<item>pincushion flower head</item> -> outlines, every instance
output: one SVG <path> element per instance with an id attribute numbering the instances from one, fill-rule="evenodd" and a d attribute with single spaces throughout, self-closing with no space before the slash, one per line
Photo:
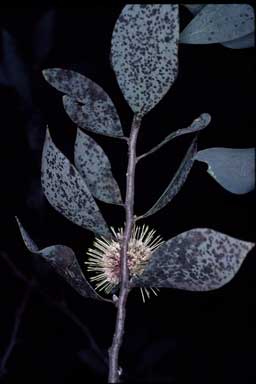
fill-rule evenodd
<path id="1" fill-rule="evenodd" d="M 109 240 L 102 237 L 97 238 L 94 240 L 93 247 L 86 252 L 89 257 L 87 262 L 84 263 L 88 265 L 88 271 L 94 272 L 95 276 L 90 277 L 91 282 L 96 282 L 96 287 L 99 291 L 104 290 L 107 294 L 120 283 L 120 254 L 123 237 L 123 227 L 116 232 L 112 227 L 114 238 Z M 127 254 L 128 258 L 128 265 L 130 276 L 130 278 L 140 276 L 144 270 L 153 253 L 163 242 L 160 236 L 156 236 L 156 231 L 143 224 L 142 228 L 136 225 L 133 229 L 129 242 Z M 150 288 L 155 292 L 154 291 L 153 287 Z"/>

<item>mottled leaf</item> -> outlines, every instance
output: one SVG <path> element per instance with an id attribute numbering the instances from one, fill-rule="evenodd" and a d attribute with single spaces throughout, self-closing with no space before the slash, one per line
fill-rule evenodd
<path id="1" fill-rule="evenodd" d="M 180 234 L 164 243 L 155 251 L 141 276 L 134 280 L 134 285 L 139 286 L 144 286 L 174 288 L 190 291 L 207 291 L 217 289 L 228 283 L 234 277 L 248 253 L 252 249 L 255 244 L 237 239 L 211 229 L 201 228 L 190 230 Z"/>
<path id="2" fill-rule="evenodd" d="M 98 114 L 97 110 L 96 101 L 95 104 L 94 110 L 95 111 L 91 112 L 87 105 L 82 104 L 78 102 L 75 98 L 64 94 L 63 99 L 63 105 L 66 112 L 72 121 L 76 123 L 79 127 L 95 133 L 101 134 L 107 136 L 121 138 L 124 136 L 122 130 L 120 121 L 117 114 L 115 116 L 112 112 L 108 114 L 104 112 Z M 99 102 L 100 107 L 101 102 Z M 98 118 L 98 121 L 95 120 Z M 116 118 L 116 121 L 113 120 Z"/>
<path id="3" fill-rule="evenodd" d="M 239 49 L 255 47 L 255 33 L 253 32 L 249 34 L 240 38 L 223 43 L 221 44 L 224 46 L 228 48 L 235 49 Z"/>
<path id="4" fill-rule="evenodd" d="M 46 11 L 36 23 L 32 38 L 33 38 L 33 52 L 36 63 L 40 63 L 46 59 L 50 52 L 53 47 L 54 41 L 54 31 L 56 23 L 56 11 L 53 9 L 49 9 L 51 10 Z"/>
<path id="5" fill-rule="evenodd" d="M 184 134 L 186 134 L 191 133 L 203 130 L 209 124 L 211 120 L 211 116 L 207 113 L 203 113 L 196 119 L 195 119 L 189 127 L 183 128 L 171 133 L 159 144 L 154 147 L 149 151 L 143 155 L 139 156 L 139 160 L 140 159 L 153 153 L 159 149 L 167 143 L 175 138 Z"/>
<path id="6" fill-rule="evenodd" d="M 115 72 L 119 86 L 124 96 L 134 113 L 145 114 L 157 104 L 167 92 L 175 80 L 178 72 L 178 61 L 177 57 L 179 30 L 178 5 L 166 4 L 136 4 L 134 5 L 126 5 L 118 19 L 113 32 L 111 50 L 111 55 L 112 65 Z"/>
<path id="7" fill-rule="evenodd" d="M 200 12 L 205 5 L 206 4 L 182 4 L 194 15 L 195 15 Z"/>
<path id="8" fill-rule="evenodd" d="M 176 173 L 168 186 L 164 192 L 157 201 L 151 209 L 141 216 L 144 218 L 147 217 L 155 213 L 161 209 L 171 201 L 178 193 L 185 182 L 191 169 L 193 165 L 194 160 L 193 159 L 196 153 L 197 147 L 197 143 L 195 138 L 189 148 Z"/>
<path id="9" fill-rule="evenodd" d="M 23 227 L 18 218 L 16 218 L 24 242 L 28 250 L 33 253 L 42 256 L 56 271 L 60 275 L 80 294 L 85 297 L 97 299 L 103 299 L 95 291 L 90 285 L 85 278 L 79 265 L 75 255 L 72 249 L 66 246 L 62 245 L 55 245 L 47 247 L 43 249 L 39 249 L 38 247 Z"/>
<path id="10" fill-rule="evenodd" d="M 123 133 L 120 121 L 115 107 L 109 96 L 107 94 L 100 86 L 91 80 L 79 73 L 69 70 L 56 68 L 47 69 L 42 71 L 45 78 L 53 87 L 71 97 L 64 97 L 64 106 L 69 116 L 79 127 L 90 130 L 94 132 L 110 136 L 122 137 Z"/>
<path id="11" fill-rule="evenodd" d="M 221 43 L 240 38 L 254 31 L 255 25 L 254 10 L 249 4 L 208 4 L 197 14 L 182 32 L 180 36 L 180 43 L 197 44 Z"/>
<path id="12" fill-rule="evenodd" d="M 255 148 L 239 149 L 216 147 L 218 148 L 209 148 L 198 152 L 195 157 L 196 160 L 204 162 L 208 164 L 208 172 L 222 187 L 231 192 L 237 194 L 243 194 L 249 192 L 255 188 Z"/>
<path id="13" fill-rule="evenodd" d="M 122 204 L 122 199 L 118 185 L 111 172 L 111 165 L 108 158 L 100 146 L 90 137 L 79 129 L 77 129 L 74 157 L 76 167 L 81 175 L 84 179 L 86 184 L 93 196 L 107 203 Z"/>
<path id="14" fill-rule="evenodd" d="M 75 168 L 63 154 L 58 149 L 52 140 L 48 129 L 43 150 L 42 161 L 42 173 L 41 180 L 44 193 L 50 204 L 59 212 L 74 223 L 103 236 L 111 237 L 110 231 L 96 203 L 83 179 Z"/>

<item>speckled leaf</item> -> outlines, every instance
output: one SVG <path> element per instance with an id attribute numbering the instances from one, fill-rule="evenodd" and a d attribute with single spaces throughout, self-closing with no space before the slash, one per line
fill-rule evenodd
<path id="1" fill-rule="evenodd" d="M 136 4 L 134 5 L 126 5 L 118 19 L 114 29 L 112 38 L 111 55 L 112 65 L 115 72 L 119 86 L 124 96 L 134 113 L 145 114 L 157 104 L 167 92 L 175 80 L 178 72 L 178 61 L 177 57 L 179 30 L 178 5 L 166 4 Z"/>
<path id="2" fill-rule="evenodd" d="M 186 134 L 196 132 L 203 130 L 209 124 L 211 120 L 211 116 L 207 113 L 203 113 L 196 119 L 195 119 L 189 127 L 183 128 L 169 134 L 162 142 L 154 147 L 144 155 L 141 156 L 143 157 L 153 153 L 159 149 L 167 143 L 177 137 Z"/>
<path id="3" fill-rule="evenodd" d="M 111 237 L 110 231 L 103 217 L 100 212 L 98 207 L 83 179 L 75 168 L 63 154 L 58 149 L 53 142 L 48 130 L 47 130 L 42 159 L 42 173 L 41 180 L 44 193 L 50 204 L 59 212 L 74 223 L 103 236 Z"/>
<path id="4" fill-rule="evenodd" d="M 101 134 L 107 136 L 120 138 L 123 137 L 123 134 L 120 121 L 116 113 L 116 121 L 114 121 L 114 116 L 112 113 L 108 114 L 104 112 L 99 113 L 99 109 L 95 106 L 93 112 L 88 108 L 88 104 L 82 104 L 73 97 L 64 94 L 63 99 L 63 105 L 66 112 L 72 121 L 78 125 L 79 127 L 95 133 Z M 101 103 L 99 101 L 99 106 Z M 95 119 L 98 118 L 98 121 Z"/>
<path id="5" fill-rule="evenodd" d="M 120 121 L 115 107 L 112 101 L 105 91 L 96 83 L 81 74 L 71 70 L 56 68 L 47 69 L 42 71 L 45 78 L 53 87 L 71 97 L 65 97 L 63 101 L 66 111 L 70 117 L 79 127 L 90 130 L 97 133 L 110 136 L 122 137 L 123 133 Z"/>
<path id="6" fill-rule="evenodd" d="M 59 274 L 82 296 L 97 299 L 103 299 L 95 291 L 90 285 L 85 278 L 79 265 L 75 255 L 72 249 L 66 246 L 62 245 L 55 245 L 47 247 L 43 249 L 39 249 L 38 247 L 23 227 L 18 218 L 16 218 L 23 240 L 28 250 L 33 253 L 42 256 L 56 271 Z"/>
<path id="7" fill-rule="evenodd" d="M 240 38 L 223 43 L 221 44 L 224 46 L 228 48 L 235 49 L 239 49 L 255 47 L 255 32 L 253 32 L 249 34 Z"/>
<path id="8" fill-rule="evenodd" d="M 182 4 L 194 15 L 195 15 L 200 12 L 205 5 L 206 4 Z"/>
<path id="9" fill-rule="evenodd" d="M 236 274 L 248 253 L 255 244 L 237 239 L 211 229 L 204 228 L 190 230 L 180 234 L 161 245 L 153 254 L 149 262 L 141 276 L 133 281 L 135 286 L 144 286 L 174 288 L 190 291 L 208 291 L 217 289 L 228 283 Z"/>
<path id="10" fill-rule="evenodd" d="M 171 201 L 178 193 L 185 182 L 191 169 L 193 165 L 194 160 L 193 159 L 196 153 L 197 147 L 197 138 L 194 138 L 183 160 L 182 160 L 181 164 L 173 178 L 168 186 L 164 192 L 157 201 L 151 209 L 145 213 L 142 217 L 147 217 L 155 213 L 161 209 Z"/>
<path id="11" fill-rule="evenodd" d="M 243 194 L 249 192 L 255 188 L 255 148 L 239 149 L 216 147 L 218 148 L 209 148 L 198 152 L 195 157 L 196 160 L 204 162 L 208 164 L 208 172 L 222 187 L 231 192 L 237 194 Z"/>
<path id="12" fill-rule="evenodd" d="M 107 203 L 118 204 L 122 204 L 121 194 L 118 185 L 111 172 L 111 165 L 108 158 L 100 146 L 90 137 L 79 129 L 77 129 L 74 158 L 76 167 L 81 175 L 84 179 L 86 184 L 93 196 Z"/>
<path id="13" fill-rule="evenodd" d="M 197 14 L 182 32 L 180 36 L 180 42 L 191 44 L 201 44 L 220 43 L 225 42 L 242 37 L 254 31 L 254 27 L 255 21 L 253 8 L 247 4 L 208 4 Z"/>

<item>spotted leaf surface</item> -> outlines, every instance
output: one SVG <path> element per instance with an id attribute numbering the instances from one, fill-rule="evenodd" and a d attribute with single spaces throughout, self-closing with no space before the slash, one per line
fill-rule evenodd
<path id="1" fill-rule="evenodd" d="M 145 154 L 147 155 L 151 154 L 158 150 L 159 149 L 164 145 L 175 138 L 182 135 L 186 134 L 200 131 L 207 127 L 211 120 L 211 116 L 207 113 L 203 113 L 196 119 L 195 119 L 189 127 L 183 128 L 171 133 L 171 134 L 166 137 L 162 142 L 154 147 L 149 151 Z"/>
<path id="2" fill-rule="evenodd" d="M 134 113 L 145 114 L 157 104 L 167 92 L 175 80 L 178 72 L 178 59 L 177 59 L 179 31 L 178 5 L 166 4 L 136 4 L 125 6 L 115 25 L 112 38 L 111 55 L 112 65 L 115 72 L 119 86 L 124 96 Z"/>
<path id="3" fill-rule="evenodd" d="M 208 172 L 222 187 L 231 192 L 237 194 L 243 194 L 249 192 L 255 188 L 255 148 L 239 149 L 217 147 L 215 148 L 209 148 L 198 152 L 195 157 L 196 160 L 207 163 L 208 167 Z"/>
<path id="4" fill-rule="evenodd" d="M 62 277 L 80 294 L 85 297 L 97 299 L 103 299 L 95 291 L 86 280 L 78 263 L 75 255 L 72 249 L 66 246 L 62 245 L 56 245 L 50 246 L 40 250 L 24 228 L 18 218 L 16 218 L 24 242 L 28 250 L 33 253 L 42 256 L 56 271 Z"/>
<path id="5" fill-rule="evenodd" d="M 224 46 L 228 48 L 235 49 L 239 49 L 255 47 L 255 33 L 253 32 L 249 34 L 240 38 L 223 43 L 221 44 Z"/>
<path id="6" fill-rule="evenodd" d="M 65 109 L 70 117 L 79 127 L 90 130 L 94 132 L 110 136 L 122 137 L 123 133 L 120 121 L 115 107 L 112 101 L 105 91 L 96 83 L 81 74 L 71 70 L 56 68 L 43 70 L 43 74 L 46 80 L 54 87 L 58 90 L 66 94 L 63 100 Z"/>
<path id="7" fill-rule="evenodd" d="M 180 36 L 180 42 L 191 44 L 200 44 L 221 43 L 240 38 L 253 32 L 255 27 L 254 9 L 249 4 L 208 4 L 197 14 L 183 31 Z"/>
<path id="8" fill-rule="evenodd" d="M 90 137 L 79 129 L 78 128 L 75 145 L 75 164 L 80 174 L 84 179 L 93 196 L 107 203 L 122 204 L 121 194 L 118 185 L 111 172 L 111 166 L 108 158 L 100 146 Z"/>
<path id="9" fill-rule="evenodd" d="M 105 236 L 110 237 L 111 235 L 110 231 L 96 203 L 83 179 L 75 168 L 63 154 L 58 149 L 53 142 L 49 133 L 49 131 L 47 131 L 42 158 L 42 173 L 41 180 L 44 193 L 50 204 L 59 212 L 72 222 L 96 233 Z"/>
<path id="10" fill-rule="evenodd" d="M 236 274 L 248 253 L 255 244 L 237 239 L 211 229 L 203 228 L 189 230 L 189 231 L 180 234 L 164 243 L 155 251 L 141 276 L 134 281 L 134 285 L 143 286 L 174 288 L 190 291 L 208 291 L 217 289 L 228 283 Z"/>
<path id="11" fill-rule="evenodd" d="M 185 182 L 191 169 L 193 165 L 194 160 L 193 159 L 196 153 L 197 147 L 197 143 L 195 138 L 189 148 L 176 173 L 168 186 L 164 192 L 157 201 L 152 208 L 143 215 L 144 218 L 151 215 L 155 213 L 161 209 L 166 205 L 171 202 L 171 201 L 178 193 Z"/>

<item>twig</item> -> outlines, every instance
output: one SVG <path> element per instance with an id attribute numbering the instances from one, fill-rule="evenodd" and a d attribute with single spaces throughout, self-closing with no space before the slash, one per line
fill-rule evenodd
<path id="1" fill-rule="evenodd" d="M 120 295 L 117 304 L 117 312 L 115 330 L 113 337 L 112 344 L 109 350 L 109 374 L 108 379 L 109 383 L 115 383 L 120 382 L 121 370 L 118 364 L 120 348 L 123 340 L 125 319 L 126 315 L 126 303 L 130 289 L 129 284 L 129 272 L 127 258 L 127 254 L 128 246 L 134 222 L 134 203 L 135 181 L 136 157 L 136 145 L 138 133 L 140 128 L 141 120 L 138 116 L 135 115 L 132 123 L 130 136 L 128 146 L 128 164 L 126 178 L 126 195 L 125 204 L 126 220 L 120 255 L 121 267 L 121 280 Z"/>
<path id="2" fill-rule="evenodd" d="M 55 307 L 61 311 L 80 328 L 84 335 L 88 338 L 91 348 L 95 353 L 102 361 L 107 368 L 108 364 L 108 359 L 104 356 L 99 347 L 92 336 L 89 330 L 86 326 L 68 306 L 66 302 L 64 301 L 61 302 L 53 299 L 48 295 L 44 291 L 36 280 L 31 280 L 24 275 L 20 270 L 18 270 L 16 266 L 11 260 L 4 252 L 0 252 L 0 254 L 6 262 L 12 271 L 15 276 L 26 284 L 34 289 L 36 289 L 38 293 L 42 296 L 49 305 Z"/>
<path id="3" fill-rule="evenodd" d="M 17 337 L 19 329 L 23 314 L 24 314 L 28 302 L 31 292 L 32 286 L 31 284 L 26 287 L 26 288 L 25 292 L 16 312 L 15 319 L 13 327 L 13 329 L 10 340 L 5 351 L 0 364 L 0 377 L 4 376 L 6 372 L 6 367 L 9 359 L 17 342 Z"/>

